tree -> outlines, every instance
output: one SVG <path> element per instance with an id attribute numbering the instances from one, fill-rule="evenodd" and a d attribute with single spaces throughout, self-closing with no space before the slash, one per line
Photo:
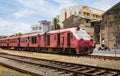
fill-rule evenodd
<path id="1" fill-rule="evenodd" d="M 54 18 L 53 22 L 55 30 L 58 29 L 60 29 L 60 25 L 58 24 L 59 20 L 58 18 Z"/>
<path id="2" fill-rule="evenodd" d="M 21 36 L 23 34 L 20 32 L 15 34 L 17 36 Z"/>

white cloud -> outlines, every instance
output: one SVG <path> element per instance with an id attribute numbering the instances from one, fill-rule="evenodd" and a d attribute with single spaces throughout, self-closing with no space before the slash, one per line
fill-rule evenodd
<path id="1" fill-rule="evenodd" d="M 74 1 L 73 3 L 73 0 L 52 0 L 54 1 L 59 4 L 57 5 L 56 5 L 52 3 L 47 0 L 33 0 L 35 1 L 31 0 L 18 0 L 18 2 L 25 6 L 27 8 L 29 8 L 37 14 L 39 13 L 39 15 L 44 15 L 45 17 L 45 15 L 50 17 L 53 16 L 51 17 L 55 16 L 54 17 L 60 13 L 61 9 L 63 9 L 65 7 L 73 5 L 76 5 Z"/>
<path id="2" fill-rule="evenodd" d="M 22 22 L 17 22 L 8 20 L 0 19 L 0 35 L 9 35 L 14 34 L 19 32 L 23 33 L 30 32 L 31 28 L 30 29 L 31 25 L 31 24 L 26 23 Z"/>
<path id="3" fill-rule="evenodd" d="M 36 7 L 37 6 L 41 6 L 45 5 L 46 0 L 33 0 L 35 1 L 31 0 L 19 0 L 17 1 L 27 7 L 36 8 Z M 37 8 L 41 8 L 42 7 L 37 7 Z"/>
<path id="4" fill-rule="evenodd" d="M 89 5 L 92 7 L 100 9 L 105 11 L 112 7 L 114 5 L 118 2 L 120 2 L 119 0 L 95 0 L 93 4 Z"/>
<path id="5" fill-rule="evenodd" d="M 55 5 L 51 3 L 46 0 L 34 0 L 36 1 L 30 0 L 18 0 L 18 2 L 22 4 L 24 7 L 24 9 L 28 9 L 27 8 L 31 9 L 34 13 L 34 14 L 44 16 L 51 16 L 49 17 L 53 16 L 57 16 L 56 15 L 58 12 L 59 11 L 58 6 Z M 32 14 L 33 14 L 33 13 L 32 12 Z"/>
<path id="6" fill-rule="evenodd" d="M 59 10 L 60 8 L 60 10 L 66 7 L 76 5 L 78 5 L 74 2 L 76 1 L 70 0 L 52 0 L 60 4 Z"/>
<path id="7" fill-rule="evenodd" d="M 14 13 L 13 15 L 17 18 L 27 17 L 28 16 L 34 13 L 34 11 L 26 9 L 22 10 L 19 11 Z"/>

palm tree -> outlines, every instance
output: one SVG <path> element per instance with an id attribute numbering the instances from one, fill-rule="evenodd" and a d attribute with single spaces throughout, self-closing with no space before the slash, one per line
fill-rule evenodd
<path id="1" fill-rule="evenodd" d="M 55 30 L 58 29 L 60 29 L 60 25 L 58 24 L 59 20 L 59 19 L 55 17 L 53 21 L 54 26 Z"/>

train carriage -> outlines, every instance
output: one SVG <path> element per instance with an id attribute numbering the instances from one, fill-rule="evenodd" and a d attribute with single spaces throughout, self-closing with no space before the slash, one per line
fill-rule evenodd
<path id="1" fill-rule="evenodd" d="M 7 48 L 9 46 L 8 41 L 9 41 L 8 38 L 3 38 L 1 39 L 0 40 L 0 47 L 3 48 Z"/>
<path id="2" fill-rule="evenodd" d="M 24 35 L 20 37 L 20 48 L 18 49 L 26 50 L 27 50 L 27 49 L 29 46 L 29 35 Z"/>
<path id="3" fill-rule="evenodd" d="M 19 49 L 20 45 L 20 37 L 18 36 L 14 37 L 12 37 L 8 38 L 9 42 L 9 48 L 15 49 Z"/>
<path id="4" fill-rule="evenodd" d="M 29 35 L 29 47 L 34 48 L 39 47 L 39 34 L 32 34 L 34 35 Z"/>

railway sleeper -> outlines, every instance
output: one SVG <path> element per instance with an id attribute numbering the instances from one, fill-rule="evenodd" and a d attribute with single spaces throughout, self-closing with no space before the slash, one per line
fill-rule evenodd
<path id="1" fill-rule="evenodd" d="M 112 76 L 116 76 L 120 74 L 120 73 L 115 72 L 111 71 L 107 72 Z"/>
<path id="2" fill-rule="evenodd" d="M 86 69 L 86 67 L 82 67 L 82 68 L 75 69 L 74 71 L 78 70 L 77 71 L 81 71 Z M 79 70 L 78 69 L 79 69 Z"/>
<path id="3" fill-rule="evenodd" d="M 75 66 L 71 67 L 66 68 L 68 69 L 75 69 L 80 67 L 77 66 L 73 67 Z"/>
<path id="4" fill-rule="evenodd" d="M 95 71 L 95 69 L 91 69 L 82 71 L 84 73 L 96 72 Z"/>
<path id="5" fill-rule="evenodd" d="M 102 71 L 98 71 L 92 74 L 93 75 L 101 75 L 105 73 L 107 71 L 103 70 Z"/>

